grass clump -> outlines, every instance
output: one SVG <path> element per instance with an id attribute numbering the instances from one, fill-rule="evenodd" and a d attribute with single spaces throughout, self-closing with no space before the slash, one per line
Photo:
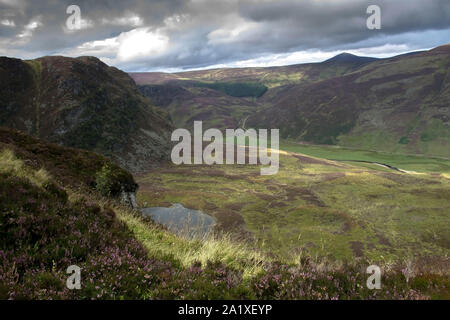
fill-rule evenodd
<path id="1" fill-rule="evenodd" d="M 24 165 L 23 161 L 18 159 L 11 150 L 5 149 L 0 152 L 0 161 L 1 165 L 0 170 L 1 173 L 10 173 L 14 174 L 17 178 L 26 178 L 34 184 L 38 186 L 42 186 L 47 183 L 48 183 L 50 178 L 48 173 L 45 169 L 41 168 L 36 171 L 29 168 Z"/>
<path id="2" fill-rule="evenodd" d="M 407 137 L 403 136 L 399 139 L 398 143 L 400 144 L 404 144 L 406 145 L 410 143 L 410 139 Z"/>
<path id="3" fill-rule="evenodd" d="M 224 264 L 237 270 L 241 271 L 246 278 L 257 274 L 263 271 L 264 261 L 268 261 L 266 257 L 258 250 L 253 250 L 244 243 L 238 243 L 232 240 L 231 234 L 210 235 L 205 238 L 199 239 L 191 239 L 187 237 L 181 237 L 169 232 L 149 219 L 136 214 L 132 214 L 129 210 L 120 207 L 116 209 L 118 218 L 126 224 L 134 234 L 137 239 L 143 244 L 149 253 L 149 255 L 162 260 L 170 260 L 172 264 L 176 265 L 183 268 L 187 268 L 199 262 L 200 266 L 206 266 L 210 262 Z"/>

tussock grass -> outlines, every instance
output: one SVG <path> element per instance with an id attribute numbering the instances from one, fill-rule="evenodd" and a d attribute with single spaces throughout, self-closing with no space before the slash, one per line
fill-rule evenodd
<path id="1" fill-rule="evenodd" d="M 28 179 L 32 183 L 40 187 L 41 187 L 46 183 L 50 181 L 50 175 L 46 170 L 42 168 L 36 171 L 31 169 L 25 165 L 23 161 L 19 159 L 15 156 L 14 152 L 8 149 L 3 149 L 0 153 L 0 172 L 5 173 L 9 173 L 23 179 Z"/>
<path id="2" fill-rule="evenodd" d="M 232 268 L 243 272 L 244 279 L 245 278 L 261 273 L 263 269 L 264 262 L 269 260 L 261 252 L 251 249 L 247 244 L 235 242 L 230 234 L 224 233 L 217 235 L 211 234 L 202 238 L 192 239 L 188 237 L 178 236 L 170 232 L 142 217 L 137 213 L 116 205 L 114 209 L 119 219 L 125 223 L 134 234 L 136 238 L 145 246 L 148 251 L 149 255 L 157 259 L 169 259 L 173 263 L 177 264 L 181 267 L 188 268 L 199 261 L 203 267 L 209 262 L 218 263 L 222 263 Z"/>

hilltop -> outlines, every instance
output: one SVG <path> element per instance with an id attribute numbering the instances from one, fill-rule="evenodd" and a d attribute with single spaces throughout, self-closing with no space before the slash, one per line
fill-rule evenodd
<path id="1" fill-rule="evenodd" d="M 183 84 L 193 82 L 241 83 L 259 83 L 271 88 L 285 85 L 305 83 L 320 80 L 350 72 L 365 64 L 378 60 L 374 58 L 362 57 L 346 54 L 342 54 L 321 63 L 312 63 L 283 66 L 265 67 L 229 68 L 208 69 L 204 70 L 190 71 L 174 73 L 153 72 L 129 73 L 138 85 L 163 84 Z M 341 58 L 347 55 L 353 58 Z M 337 64 L 331 62 L 339 62 Z"/>
<path id="2" fill-rule="evenodd" d="M 112 159 L 121 165 L 133 171 L 142 171 L 152 167 L 155 163 L 168 160 L 170 134 L 172 126 L 170 119 L 166 113 L 152 105 L 150 101 L 140 94 L 133 80 L 125 73 L 113 67 L 109 67 L 98 59 L 93 57 L 70 58 L 57 56 L 50 56 L 32 60 L 23 60 L 4 57 L 0 57 L 0 125 L 20 130 L 37 137 L 66 146 L 96 151 Z"/>
<path id="3" fill-rule="evenodd" d="M 364 65 L 364 64 L 372 62 L 378 60 L 377 58 L 367 57 L 363 57 L 344 52 L 344 53 L 339 54 L 329 59 L 324 61 L 323 63 L 329 64 L 336 63 L 347 63 Z"/>

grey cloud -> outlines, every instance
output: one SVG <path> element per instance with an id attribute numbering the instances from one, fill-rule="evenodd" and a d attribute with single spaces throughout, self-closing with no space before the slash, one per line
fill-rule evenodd
<path id="1" fill-rule="evenodd" d="M 31 20 L 39 18 L 43 25 L 36 29 L 28 43 L 12 45 L 10 52 L 26 55 L 67 52 L 88 41 L 101 40 L 132 30 L 135 26 L 101 24 L 102 19 L 111 20 L 122 17 L 127 12 L 138 14 L 147 28 L 162 30 L 170 40 L 170 45 L 162 55 L 141 57 L 128 61 L 116 61 L 113 56 L 107 56 L 119 67 L 130 71 L 160 68 L 192 68 L 255 58 L 270 54 L 292 52 L 300 50 L 319 49 L 324 51 L 341 50 L 382 45 L 386 43 L 407 45 L 411 50 L 450 42 L 450 0 L 342 0 L 302 1 L 287 0 L 279 1 L 237 0 L 166 0 L 144 1 L 135 0 L 77 1 L 49 1 L 18 1 L 15 8 L 0 1 L 0 21 L 6 17 L 15 21 L 16 26 L 12 28 L 0 25 L 0 44 L 16 37 Z M 95 26 L 69 35 L 62 31 L 67 18 L 66 7 L 74 3 L 81 7 L 83 18 L 93 21 Z M 366 28 L 366 8 L 371 4 L 380 5 L 382 12 L 382 29 L 374 31 Z M 177 26 L 165 25 L 165 18 L 177 16 L 183 17 Z"/>
<path id="2" fill-rule="evenodd" d="M 12 30 L 8 30 L 7 34 L 11 36 L 16 35 L 33 19 L 39 19 L 43 25 L 34 32 L 32 40 L 22 50 L 46 50 L 50 52 L 78 45 L 84 42 L 103 39 L 131 30 L 133 26 L 102 24 L 103 19 L 111 20 L 122 17 L 127 12 L 131 12 L 140 16 L 145 24 L 157 26 L 162 23 L 164 17 L 183 9 L 185 0 L 174 1 L 154 0 L 150 1 L 128 0 L 124 1 L 116 0 L 91 1 L 86 0 L 64 0 L 60 1 L 27 1 L 20 9 L 0 3 L 1 7 L 0 20 L 7 16 L 14 20 L 16 27 Z M 72 4 L 77 4 L 81 9 L 82 18 L 93 22 L 94 27 L 68 35 L 62 31 L 68 17 L 65 9 Z M 4 26 L 0 26 L 0 37 L 7 30 Z"/>
<path id="3" fill-rule="evenodd" d="M 375 36 L 399 34 L 397 33 L 434 29 L 445 29 L 450 27 L 450 2 L 446 0 L 406 0 L 386 1 L 352 1 L 348 0 L 336 1 L 326 0 L 322 1 L 298 1 L 268 2 L 258 5 L 256 1 L 248 1 L 240 9 L 241 15 L 251 20 L 260 22 L 267 26 L 267 31 L 271 30 L 274 34 L 286 32 L 288 39 L 297 39 L 284 44 L 294 49 L 302 49 L 310 47 L 323 48 L 356 42 Z M 382 20 L 382 29 L 375 32 L 366 28 L 366 8 L 372 4 L 380 5 Z M 276 41 L 269 31 L 267 35 L 271 41 Z M 283 44 L 285 39 L 276 42 Z"/>

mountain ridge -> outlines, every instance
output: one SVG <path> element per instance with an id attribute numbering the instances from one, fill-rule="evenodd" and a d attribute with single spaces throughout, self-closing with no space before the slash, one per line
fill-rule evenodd
<path id="1" fill-rule="evenodd" d="M 173 73 L 157 72 L 129 72 L 130 76 L 134 79 L 137 85 L 158 84 L 164 84 L 172 82 L 191 80 L 192 81 L 260 81 L 266 83 L 261 78 L 261 74 L 272 73 L 280 74 L 281 73 L 292 73 L 291 78 L 287 77 L 286 82 L 296 83 L 298 79 L 294 76 L 299 72 L 307 72 L 316 67 L 321 66 L 326 66 L 333 62 L 348 63 L 347 70 L 353 69 L 367 63 L 378 60 L 377 58 L 358 56 L 346 53 L 342 53 L 322 62 L 308 63 L 303 63 L 280 66 L 258 67 L 217 68 L 200 70 L 177 72 Z M 312 73 L 312 77 L 317 76 Z"/>

